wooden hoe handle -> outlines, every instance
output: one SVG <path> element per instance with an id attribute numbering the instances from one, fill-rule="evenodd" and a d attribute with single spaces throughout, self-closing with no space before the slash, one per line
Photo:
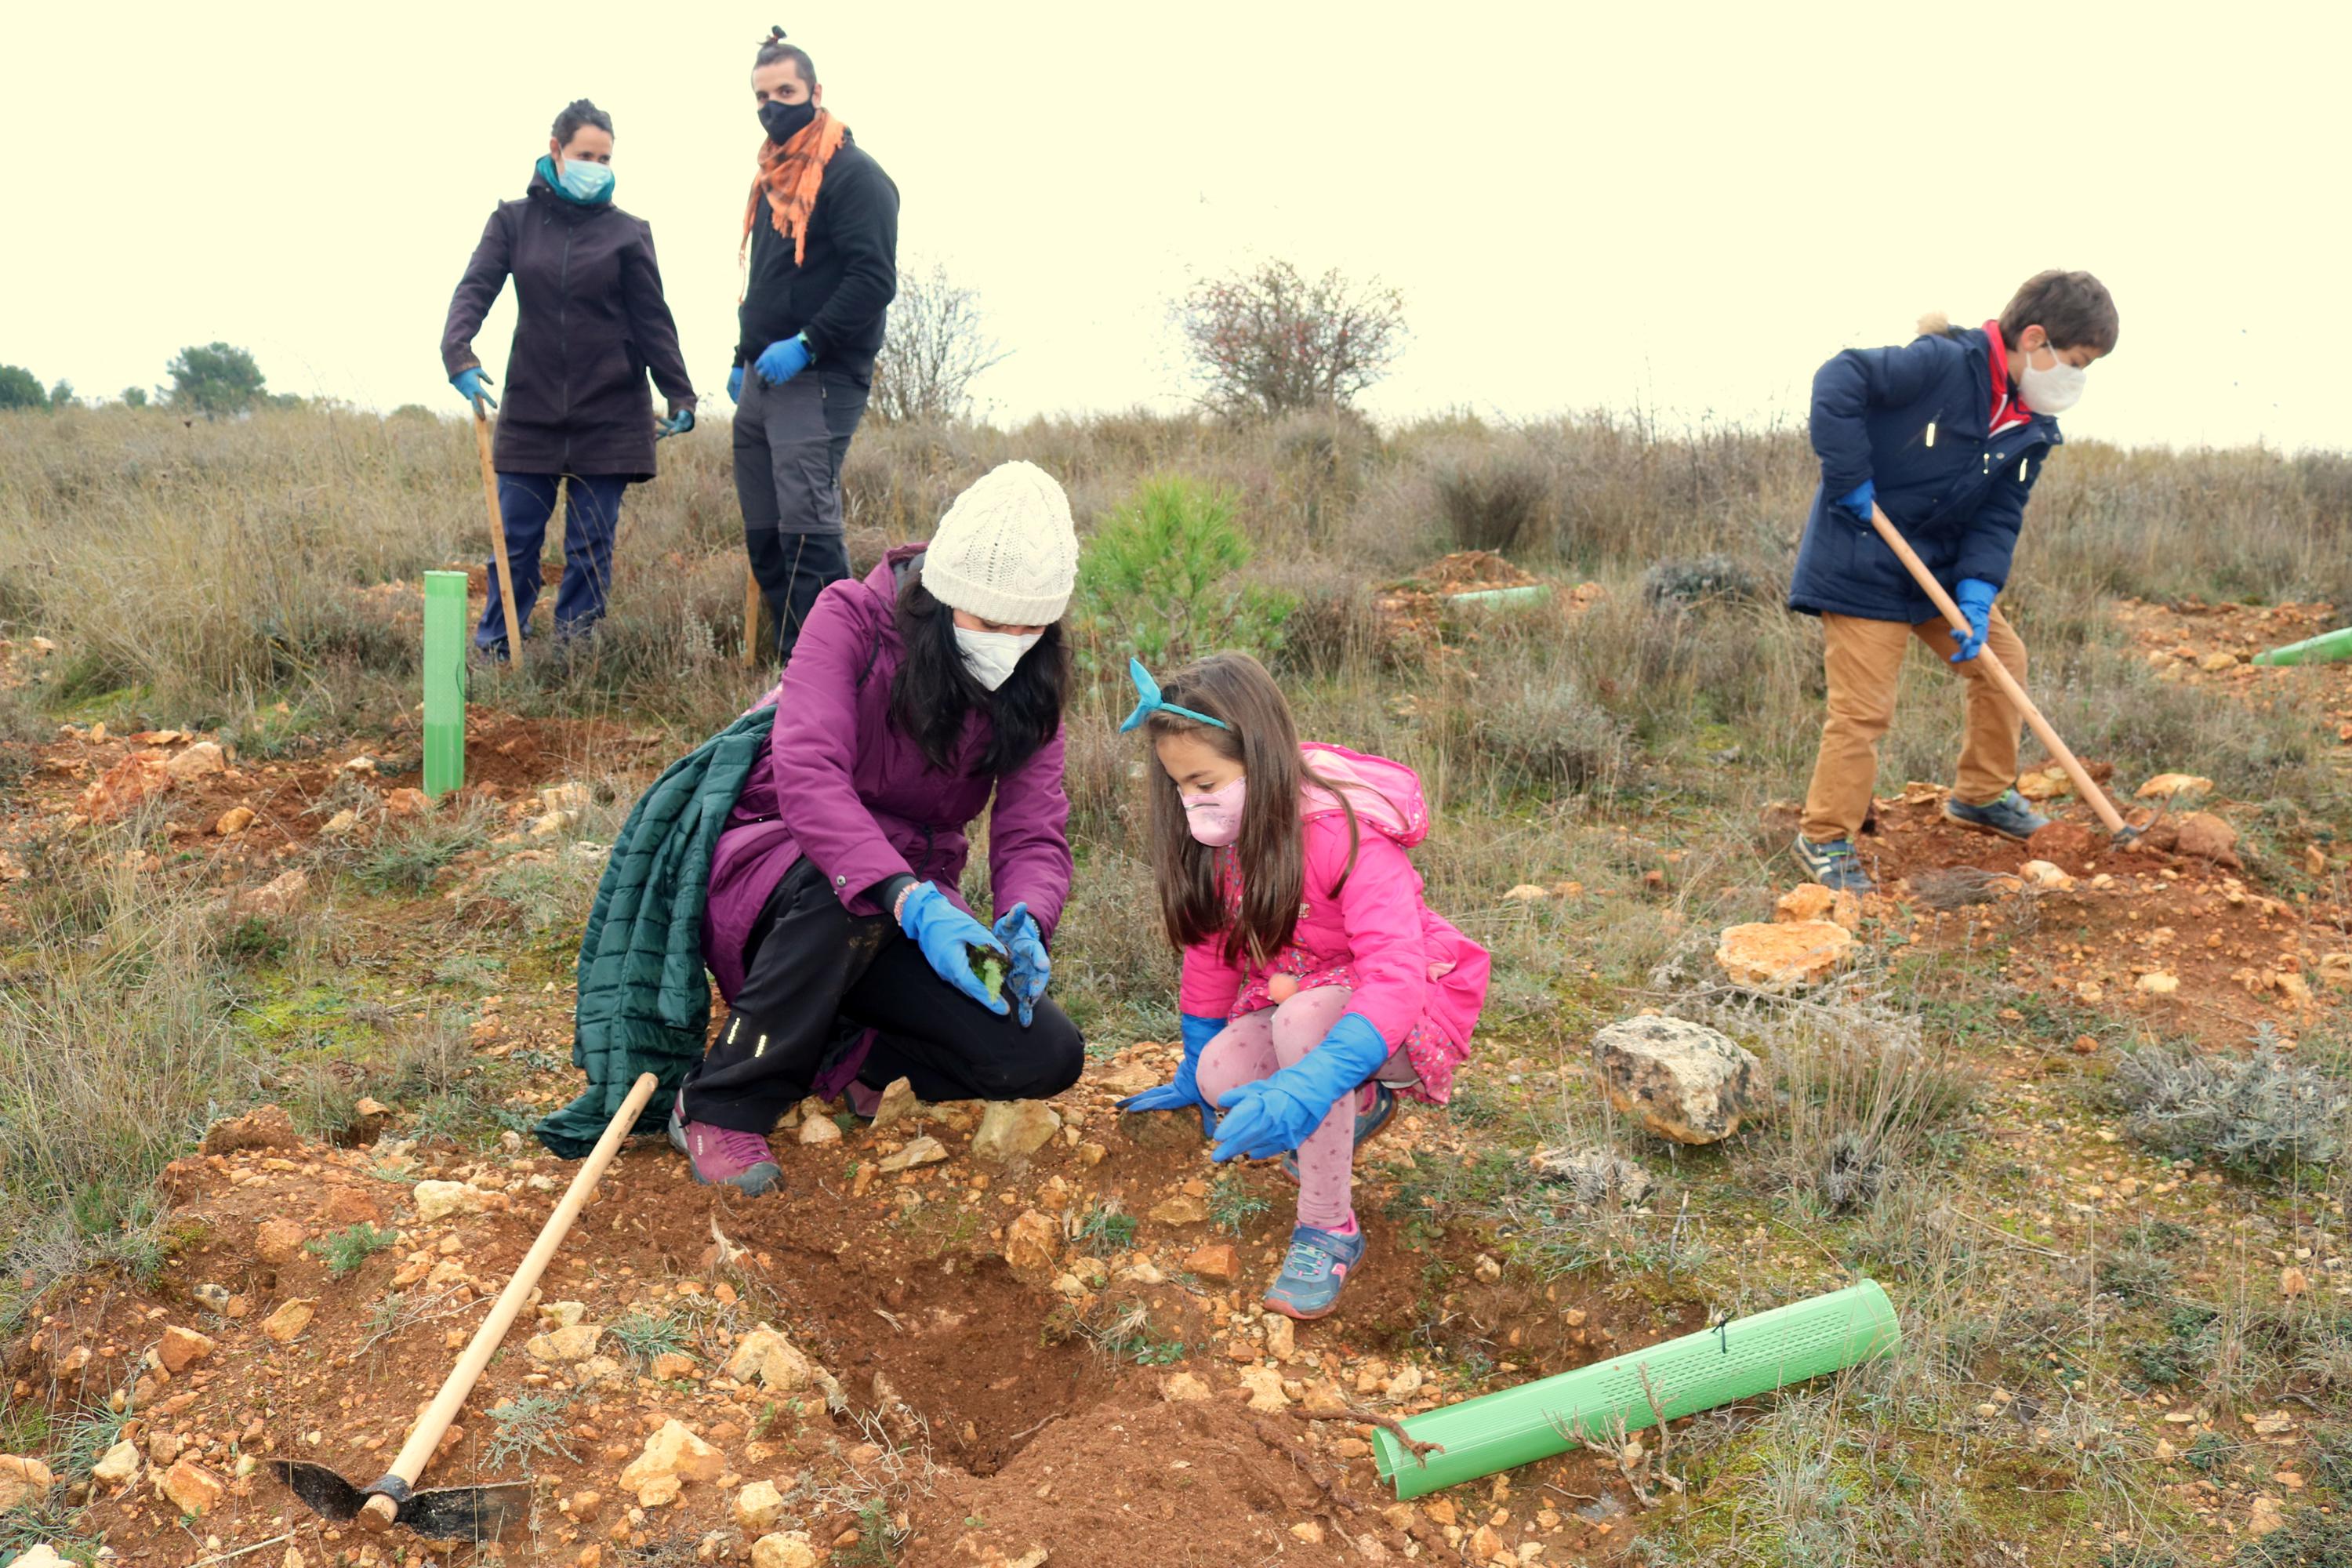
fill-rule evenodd
<path id="1" fill-rule="evenodd" d="M 658 1087 L 656 1076 L 642 1073 L 583 1163 L 436 1397 L 415 1425 L 385 1477 L 376 1487 L 404 1492 L 417 1479 L 556 1251 L 638 1116 Z M 361 1522 L 379 1531 L 394 1522 L 398 1500 L 381 1489 L 362 1509 Z"/>
<path id="2" fill-rule="evenodd" d="M 516 613 L 512 578 L 492 455 L 489 421 L 482 400 L 478 395 L 474 399 L 475 430 L 488 507 L 489 527 L 508 644 L 508 658 L 513 668 L 520 668 L 523 653 Z M 530 565 L 537 570 L 536 560 Z"/>
<path id="3" fill-rule="evenodd" d="M 2111 834 L 2127 838 L 2135 833 L 2004 665 L 1987 651 L 1980 651 L 1975 662 L 2005 697 L 2062 768 Z M 1967 618 L 1883 511 L 1874 502 L 1871 515 L 1874 528 L 1948 624 L 1957 630 L 1968 626 Z"/>

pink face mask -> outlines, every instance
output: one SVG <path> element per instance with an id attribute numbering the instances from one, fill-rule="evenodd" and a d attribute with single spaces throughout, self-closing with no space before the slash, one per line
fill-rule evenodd
<path id="1" fill-rule="evenodd" d="M 1237 841 L 1241 832 L 1246 775 L 1236 777 L 1222 787 L 1202 794 L 1181 795 L 1190 833 L 1198 842 L 1210 847 L 1226 847 Z"/>

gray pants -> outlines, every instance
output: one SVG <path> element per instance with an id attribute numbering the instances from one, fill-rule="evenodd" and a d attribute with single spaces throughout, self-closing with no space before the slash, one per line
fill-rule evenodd
<path id="1" fill-rule="evenodd" d="M 733 425 L 734 472 L 751 567 L 776 626 L 781 652 L 787 653 L 816 595 L 825 584 L 848 574 L 839 474 L 867 400 L 867 388 L 856 381 L 812 367 L 781 385 L 770 385 L 748 367 Z"/>

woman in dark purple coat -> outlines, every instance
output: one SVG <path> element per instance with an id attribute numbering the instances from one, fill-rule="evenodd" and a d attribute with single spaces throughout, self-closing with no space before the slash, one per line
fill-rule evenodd
<path id="1" fill-rule="evenodd" d="M 496 405 L 471 342 L 509 274 L 514 278 L 520 310 L 493 450 L 519 625 L 526 628 L 540 588 L 539 558 L 559 479 L 566 480 L 565 566 L 553 616 L 559 641 L 591 632 L 604 610 L 621 497 L 627 484 L 655 478 L 655 440 L 693 428 L 695 398 L 663 291 L 648 225 L 612 205 L 612 121 L 584 98 L 559 114 L 524 198 L 498 205 L 451 300 L 442 346 L 445 367 L 461 395 Z M 494 571 L 475 645 L 496 658 L 507 656 L 499 587 Z M 668 403 L 669 417 L 656 425 L 645 383 L 648 370 Z"/>
<path id="2" fill-rule="evenodd" d="M 1072 879 L 1061 712 L 1069 668 L 1059 625 L 1076 578 L 1076 541 L 1065 492 L 1036 466 L 1014 461 L 993 469 L 956 499 L 929 544 L 895 548 L 865 580 L 833 583 L 818 597 L 777 688 L 761 702 L 777 710 L 769 750 L 749 777 L 713 858 L 703 931 L 704 956 L 731 1011 L 672 1109 L 671 1135 L 700 1180 L 762 1193 L 781 1176 L 765 1139 L 783 1113 L 808 1094 L 849 1091 L 855 1107 L 902 1076 L 923 1100 L 1042 1099 L 1076 1081 L 1085 1058 L 1079 1031 L 1045 994 L 1052 968 L 1046 953 Z M 995 922 L 981 924 L 959 892 L 970 824 L 985 808 Z M 1001 993 L 974 972 L 973 949 L 1002 972 Z"/>

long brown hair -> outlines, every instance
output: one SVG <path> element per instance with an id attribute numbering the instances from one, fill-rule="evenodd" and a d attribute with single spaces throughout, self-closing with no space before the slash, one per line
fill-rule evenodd
<path id="1" fill-rule="evenodd" d="M 1200 741 L 1243 766 L 1247 780 L 1240 836 L 1234 846 L 1242 893 L 1239 915 L 1229 917 L 1219 884 L 1216 850 L 1192 838 L 1176 781 L 1155 761 L 1150 768 L 1152 857 L 1164 927 L 1171 942 L 1183 948 L 1223 935 L 1225 955 L 1234 963 L 1265 964 L 1293 940 L 1304 894 L 1304 851 L 1298 807 L 1302 784 L 1318 785 L 1339 800 L 1350 829 L 1348 868 L 1352 868 L 1360 835 L 1356 815 L 1344 792 L 1304 763 L 1291 712 L 1271 677 L 1255 659 L 1242 652 L 1209 656 L 1162 682 L 1163 700 L 1225 721 L 1227 730 L 1159 710 L 1150 716 L 1143 731 L 1155 746 L 1161 737 L 1180 733 Z"/>

